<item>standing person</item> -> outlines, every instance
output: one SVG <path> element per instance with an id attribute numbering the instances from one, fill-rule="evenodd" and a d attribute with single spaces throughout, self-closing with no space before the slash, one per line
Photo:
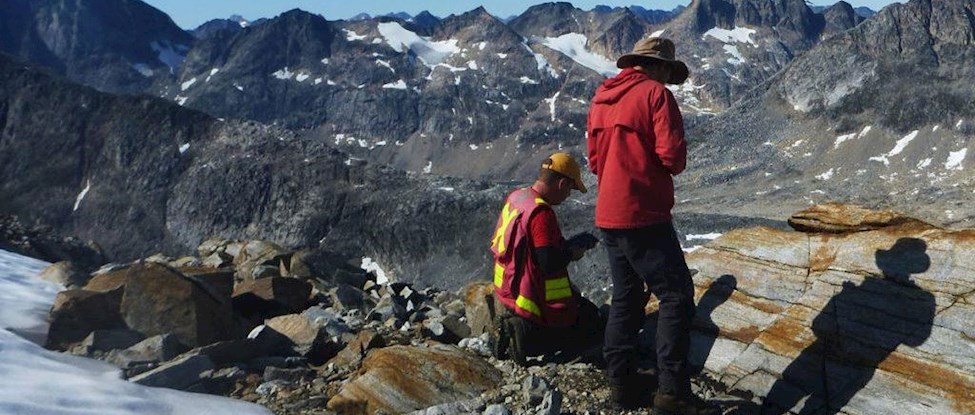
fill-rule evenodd
<path id="1" fill-rule="evenodd" d="M 675 46 L 671 40 L 652 37 L 638 41 L 632 52 L 619 57 L 616 65 L 623 70 L 616 76 L 606 80 L 596 91 L 588 116 L 587 139 L 590 169 L 598 178 L 599 191 L 595 213 L 595 224 L 603 232 L 614 286 L 605 337 L 604 354 L 614 403 L 625 410 L 643 406 L 649 396 L 638 379 L 638 333 L 643 323 L 645 305 L 648 298 L 645 286 L 660 300 L 656 340 L 658 388 L 653 400 L 653 413 L 658 415 L 718 413 L 716 409 L 694 396 L 690 389 L 688 358 L 690 322 L 694 312 L 692 280 L 673 226 L 671 213 L 674 203 L 673 177 L 685 169 L 686 149 L 682 116 L 674 97 L 664 84 L 682 84 L 689 75 L 687 66 L 675 58 Z"/>
<path id="2" fill-rule="evenodd" d="M 499 312 L 493 350 L 496 358 L 502 359 L 510 355 L 519 365 L 527 366 L 527 357 L 561 352 L 566 358 L 581 357 L 591 349 L 599 350 L 604 324 L 595 305 L 583 297 L 570 281 L 567 267 L 570 262 L 581 259 L 585 252 L 595 246 L 597 239 L 589 233 L 579 234 L 568 240 L 563 238 L 553 206 L 560 204 L 568 198 L 573 189 L 586 193 L 579 165 L 568 153 L 555 153 L 542 163 L 537 180 L 531 186 L 515 190 L 507 198 L 492 238 L 491 248 L 495 262 L 494 269 L 495 296 L 505 309 Z"/>

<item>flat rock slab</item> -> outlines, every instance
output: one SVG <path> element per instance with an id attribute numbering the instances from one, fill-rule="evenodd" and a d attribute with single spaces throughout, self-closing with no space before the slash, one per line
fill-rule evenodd
<path id="1" fill-rule="evenodd" d="M 373 350 L 365 359 L 357 377 L 343 387 L 341 391 L 328 402 L 328 409 L 345 414 L 405 413 L 447 403 L 473 399 L 485 391 L 498 387 L 502 375 L 500 371 L 479 357 L 471 355 L 451 346 L 440 345 L 432 347 L 395 346 Z"/>
<path id="2" fill-rule="evenodd" d="M 701 271 L 694 277 L 698 302 L 691 357 L 724 383 L 754 393 L 757 401 L 778 407 L 774 411 L 839 411 L 850 414 L 896 413 L 905 414 L 975 414 L 975 338 L 970 323 L 975 316 L 971 301 L 975 286 L 975 231 L 941 229 L 893 212 L 880 212 L 839 205 L 818 206 L 793 216 L 817 221 L 815 233 L 785 232 L 762 228 L 739 229 L 726 234 L 688 255 L 689 266 Z"/>

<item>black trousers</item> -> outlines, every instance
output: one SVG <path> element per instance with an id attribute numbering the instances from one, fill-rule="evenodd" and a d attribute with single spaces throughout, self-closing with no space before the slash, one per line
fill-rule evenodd
<path id="1" fill-rule="evenodd" d="M 577 357 L 586 357 L 592 348 L 598 354 L 598 348 L 602 343 L 604 336 L 605 321 L 599 314 L 599 309 L 590 301 L 580 295 L 576 294 L 576 300 L 579 304 L 578 317 L 575 323 L 566 327 L 547 327 L 536 324 L 522 318 L 525 339 L 522 352 L 527 356 L 535 356 L 561 353 L 561 357 L 568 360 Z M 506 310 L 509 315 L 521 318 Z"/>
<path id="2" fill-rule="evenodd" d="M 602 229 L 609 259 L 613 283 L 612 300 L 605 333 L 604 352 L 609 382 L 620 385 L 636 381 L 638 362 L 638 335 L 644 321 L 644 308 L 649 296 L 646 288 L 658 298 L 659 304 L 656 345 L 659 391 L 681 395 L 690 393 L 689 371 L 687 363 L 690 323 L 694 313 L 693 284 L 675 231 L 671 221 L 635 229 Z"/>

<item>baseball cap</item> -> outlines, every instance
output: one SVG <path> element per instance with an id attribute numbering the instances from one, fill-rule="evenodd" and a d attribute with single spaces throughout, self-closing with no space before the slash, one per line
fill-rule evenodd
<path id="1" fill-rule="evenodd" d="M 557 172 L 573 180 L 575 184 L 575 189 L 583 193 L 588 192 L 581 178 L 581 171 L 580 166 L 576 160 L 567 153 L 561 152 L 553 153 L 540 167 Z"/>

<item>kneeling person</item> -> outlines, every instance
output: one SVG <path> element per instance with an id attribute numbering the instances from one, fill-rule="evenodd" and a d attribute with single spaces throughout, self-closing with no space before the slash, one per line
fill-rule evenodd
<path id="1" fill-rule="evenodd" d="M 598 241 L 591 234 L 583 233 L 567 240 L 563 237 L 552 206 L 559 205 L 569 197 L 573 189 L 586 193 L 581 177 L 579 164 L 567 153 L 555 153 L 543 162 L 537 179 L 533 185 L 516 190 L 508 196 L 498 221 L 491 247 L 495 262 L 494 271 L 495 297 L 504 307 L 498 313 L 494 343 L 494 356 L 502 360 L 509 355 L 521 366 L 527 365 L 526 357 L 559 353 L 565 358 L 584 357 L 587 352 L 599 353 L 605 324 L 600 317 L 596 306 L 582 297 L 569 279 L 567 264 L 581 258 L 586 251 L 593 248 Z"/>

